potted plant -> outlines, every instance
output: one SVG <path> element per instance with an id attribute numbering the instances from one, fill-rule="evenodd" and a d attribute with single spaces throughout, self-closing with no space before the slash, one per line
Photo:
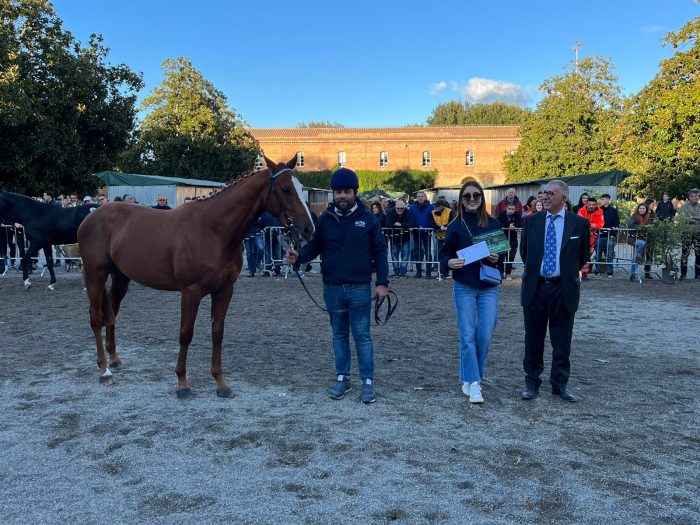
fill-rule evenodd
<path id="1" fill-rule="evenodd" d="M 662 265 L 662 281 L 668 283 L 675 283 L 679 276 L 678 270 L 680 266 L 681 248 L 684 243 L 692 242 L 693 225 L 682 217 L 677 217 L 676 220 L 666 220 L 656 221 L 642 227 L 646 233 L 648 258 L 653 264 Z"/>

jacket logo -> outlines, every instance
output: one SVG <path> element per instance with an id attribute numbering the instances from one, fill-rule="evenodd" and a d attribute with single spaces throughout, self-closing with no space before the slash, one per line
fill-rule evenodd
<path id="1" fill-rule="evenodd" d="M 356 220 L 354 225 L 357 227 L 366 227 L 366 225 L 364 221 L 360 220 L 357 221 Z"/>

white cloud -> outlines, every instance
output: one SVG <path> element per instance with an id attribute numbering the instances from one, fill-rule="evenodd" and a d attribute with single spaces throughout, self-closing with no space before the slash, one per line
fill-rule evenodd
<path id="1" fill-rule="evenodd" d="M 445 89 L 446 89 L 447 85 L 445 82 L 437 82 L 439 83 L 435 83 L 431 84 L 431 88 L 430 95 L 434 96 Z"/>
<path id="2" fill-rule="evenodd" d="M 464 96 L 476 102 L 489 102 L 497 100 L 513 103 L 525 103 L 528 99 L 528 94 L 525 88 L 513 83 L 481 78 L 471 78 L 467 83 L 460 91 Z"/>
<path id="3" fill-rule="evenodd" d="M 662 32 L 664 31 L 664 27 L 660 25 L 651 25 L 649 26 L 643 26 L 640 28 L 643 33 L 657 33 Z"/>

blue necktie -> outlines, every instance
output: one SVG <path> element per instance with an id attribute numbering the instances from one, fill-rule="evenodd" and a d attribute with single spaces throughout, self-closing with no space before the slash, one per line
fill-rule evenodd
<path id="1" fill-rule="evenodd" d="M 556 234 L 556 230 L 553 222 L 560 216 L 551 214 L 548 218 L 549 222 L 546 233 L 543 266 L 543 277 L 549 277 L 555 272 L 556 266 L 557 244 Z"/>

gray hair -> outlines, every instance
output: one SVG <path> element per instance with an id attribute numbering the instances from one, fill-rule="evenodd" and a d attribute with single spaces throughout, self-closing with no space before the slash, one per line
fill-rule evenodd
<path id="1" fill-rule="evenodd" d="M 558 186 L 563 194 L 568 197 L 569 193 L 569 188 L 567 184 L 563 181 L 558 179 L 554 179 L 554 180 L 549 181 L 547 185 L 549 185 L 553 184 Z"/>

